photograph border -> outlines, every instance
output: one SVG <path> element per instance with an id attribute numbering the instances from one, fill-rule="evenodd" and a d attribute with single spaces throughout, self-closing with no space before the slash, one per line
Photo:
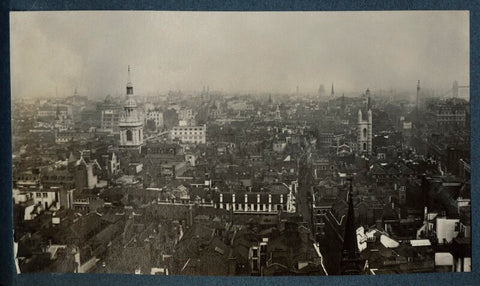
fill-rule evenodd
<path id="1" fill-rule="evenodd" d="M 301 285 L 333 284 L 338 285 L 476 285 L 480 279 L 479 258 L 480 245 L 479 240 L 479 209 L 480 193 L 475 190 L 480 187 L 478 177 L 472 175 L 471 182 L 472 186 L 471 198 L 475 203 L 471 204 L 472 218 L 472 273 L 441 273 L 365 276 L 289 277 L 230 277 L 160 276 L 116 274 L 53 274 L 41 273 L 16 275 L 13 262 L 12 189 L 12 171 L 10 91 L 9 11 L 98 10 L 160 10 L 183 11 L 354 11 L 379 10 L 470 10 L 470 101 L 472 113 L 471 120 L 471 166 L 474 174 L 478 171 L 480 160 L 479 138 L 480 134 L 480 102 L 478 85 L 480 72 L 480 48 L 479 44 L 480 30 L 480 3 L 471 1 L 392 1 L 388 3 L 384 1 L 353 1 L 338 3 L 334 0 L 322 1 L 248 1 L 243 2 L 223 1 L 177 1 L 173 0 L 163 1 L 135 1 L 131 0 L 109 1 L 79 0 L 81 1 L 11 0 L 2 1 L 0 23 L 2 27 L 0 41 L 2 55 L 0 84 L 2 100 L 0 116 L 0 140 L 1 147 L 0 180 L 2 197 L 0 201 L 0 285 L 155 285 Z"/>

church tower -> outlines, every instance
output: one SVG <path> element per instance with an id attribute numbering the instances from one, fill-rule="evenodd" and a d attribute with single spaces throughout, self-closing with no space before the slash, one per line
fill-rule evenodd
<path id="1" fill-rule="evenodd" d="M 276 108 L 275 115 L 275 120 L 281 120 L 281 114 L 278 103 Z"/>
<path id="2" fill-rule="evenodd" d="M 128 81 L 126 87 L 126 99 L 121 117 L 119 122 L 120 136 L 120 142 L 119 144 L 121 149 L 138 149 L 140 152 L 140 149 L 143 144 L 143 122 L 140 117 L 137 111 L 137 104 L 134 98 L 133 93 L 133 85 L 131 81 L 130 70 L 130 66 L 128 66 Z"/>
<path id="3" fill-rule="evenodd" d="M 358 112 L 357 144 L 358 148 L 357 149 L 359 154 L 363 154 L 370 155 L 372 154 L 372 140 L 373 134 L 372 129 L 373 117 L 370 104 L 370 92 L 367 88 L 366 95 L 368 96 L 366 105 L 367 115 L 366 119 L 363 118 L 363 114 L 360 108 Z"/>

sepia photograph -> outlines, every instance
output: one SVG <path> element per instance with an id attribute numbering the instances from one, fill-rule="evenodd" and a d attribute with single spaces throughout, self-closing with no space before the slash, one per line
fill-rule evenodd
<path id="1" fill-rule="evenodd" d="M 77 273 L 197 276 L 324 276 L 472 272 L 470 76 L 470 11 L 228 12 L 146 11 L 40 11 L 36 12 L 10 12 L 10 62 L 12 154 L 13 244 L 15 273 Z"/>

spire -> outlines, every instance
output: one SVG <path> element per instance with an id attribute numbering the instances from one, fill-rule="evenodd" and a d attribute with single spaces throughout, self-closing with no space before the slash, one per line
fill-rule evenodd
<path id="1" fill-rule="evenodd" d="M 453 83 L 452 92 L 453 90 L 453 96 L 454 98 L 458 97 L 458 92 L 459 86 L 457 81 L 455 80 Z"/>
<path id="2" fill-rule="evenodd" d="M 349 205 L 346 222 L 341 261 L 341 275 L 354 275 L 363 274 L 365 265 L 365 260 L 360 257 L 358 249 L 356 234 L 355 220 L 353 204 L 353 192 L 352 179 L 348 179 L 350 180 L 350 190 L 348 194 L 348 205 Z"/>
<path id="3" fill-rule="evenodd" d="M 131 81 L 130 65 L 128 65 L 128 79 L 126 88 L 126 92 L 127 96 L 132 95 L 133 95 L 133 85 Z"/>
<path id="4" fill-rule="evenodd" d="M 334 95 L 334 86 L 332 82 L 331 94 L 332 98 Z"/>
<path id="5" fill-rule="evenodd" d="M 371 105 L 370 92 L 370 91 L 368 87 L 366 91 L 367 103 L 367 111 L 371 109 Z"/>
<path id="6" fill-rule="evenodd" d="M 342 259 L 355 259 L 359 257 L 356 235 L 355 221 L 353 202 L 353 189 L 352 182 L 350 179 L 350 190 L 348 194 L 348 206 L 349 204 L 348 210 L 345 230 L 343 246 L 342 255 Z"/>
<path id="7" fill-rule="evenodd" d="M 58 101 L 57 99 L 56 106 L 56 120 L 59 120 L 60 118 L 60 110 L 58 102 Z"/>
<path id="8" fill-rule="evenodd" d="M 416 104 L 416 108 L 418 111 L 419 105 L 419 93 L 421 88 L 420 87 L 420 80 L 418 80 L 417 85 L 417 89 Z"/>

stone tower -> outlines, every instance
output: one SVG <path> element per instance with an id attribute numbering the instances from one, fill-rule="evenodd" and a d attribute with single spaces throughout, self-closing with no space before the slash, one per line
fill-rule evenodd
<path id="1" fill-rule="evenodd" d="M 358 114 L 358 123 L 357 121 L 358 126 L 357 131 L 358 132 L 357 136 L 358 154 L 372 155 L 372 135 L 373 137 L 372 128 L 372 119 L 373 117 L 370 105 L 370 100 L 369 91 L 367 88 L 367 96 L 368 94 L 367 103 L 367 118 L 365 119 L 363 118 L 363 114 L 361 109 L 359 109 Z"/>

